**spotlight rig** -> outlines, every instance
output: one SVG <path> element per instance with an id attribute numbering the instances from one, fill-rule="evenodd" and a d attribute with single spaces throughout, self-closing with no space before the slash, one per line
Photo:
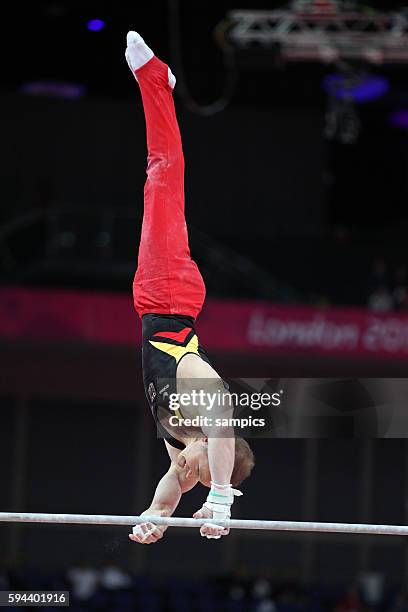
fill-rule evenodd
<path id="1" fill-rule="evenodd" d="M 361 60 L 373 64 L 408 63 L 408 18 L 406 10 L 382 12 L 366 6 L 332 0 L 295 0 L 290 7 L 270 11 L 250 10 L 231 10 L 217 30 L 219 42 L 243 50 L 255 46 L 263 48 L 277 47 L 282 60 L 288 62 L 317 62 L 326 63 Z"/>

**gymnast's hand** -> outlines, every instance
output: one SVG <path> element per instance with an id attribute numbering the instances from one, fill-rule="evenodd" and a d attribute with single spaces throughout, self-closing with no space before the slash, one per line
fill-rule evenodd
<path id="1" fill-rule="evenodd" d="M 164 533 L 167 528 L 166 526 L 157 526 L 150 522 L 145 522 L 147 523 L 142 523 L 133 527 L 133 533 L 129 535 L 129 539 L 135 542 L 142 544 L 149 544 L 157 542 L 158 540 L 162 538 Z"/>
<path id="2" fill-rule="evenodd" d="M 223 535 L 228 535 L 229 531 L 230 530 L 215 524 L 205 523 L 200 529 L 200 535 L 209 539 L 219 539 Z M 193 514 L 193 518 L 213 518 L 213 511 L 206 507 L 205 503 L 202 508 L 198 511 Z M 226 519 L 230 517 L 225 516 Z"/>
<path id="3" fill-rule="evenodd" d="M 212 518 L 223 522 L 229 519 L 231 515 L 231 508 L 235 496 L 239 496 L 243 494 L 229 485 L 221 485 L 211 482 L 211 488 L 206 501 L 201 509 L 192 516 L 195 518 Z M 200 528 L 200 534 L 209 539 L 218 539 L 223 535 L 228 535 L 229 529 L 221 525 L 206 523 Z"/>
<path id="4" fill-rule="evenodd" d="M 181 477 L 181 470 L 172 462 L 168 471 L 161 479 L 157 486 L 152 503 L 141 515 L 149 518 L 160 517 L 167 517 L 172 515 L 176 508 L 183 492 L 183 481 Z M 129 535 L 130 540 L 142 544 L 149 544 L 154 543 L 161 539 L 167 527 L 155 525 L 154 522 L 147 521 L 133 527 L 133 533 Z M 185 487 L 184 490 L 188 490 L 194 486 L 195 482 L 193 479 L 193 483 Z"/>

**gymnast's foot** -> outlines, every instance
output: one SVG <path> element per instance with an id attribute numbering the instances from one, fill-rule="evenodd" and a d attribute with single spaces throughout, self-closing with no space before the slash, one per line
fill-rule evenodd
<path id="1" fill-rule="evenodd" d="M 136 31 L 129 31 L 127 35 L 127 47 L 125 55 L 128 65 L 133 73 L 138 70 L 154 57 L 154 53 L 147 45 L 141 36 Z M 169 67 L 168 70 L 168 79 L 169 85 L 173 90 L 176 80 Z"/>

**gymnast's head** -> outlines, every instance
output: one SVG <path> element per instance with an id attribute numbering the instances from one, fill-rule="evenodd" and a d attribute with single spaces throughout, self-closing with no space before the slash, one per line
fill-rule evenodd
<path id="1" fill-rule="evenodd" d="M 177 463 L 180 467 L 185 468 L 193 475 L 197 476 L 199 480 L 204 486 L 211 487 L 211 477 L 208 459 L 208 438 L 195 438 L 188 443 L 183 451 L 179 454 Z M 250 475 L 255 463 L 253 452 L 245 439 L 237 437 L 235 440 L 235 459 L 234 466 L 231 478 L 231 485 L 238 486 Z"/>

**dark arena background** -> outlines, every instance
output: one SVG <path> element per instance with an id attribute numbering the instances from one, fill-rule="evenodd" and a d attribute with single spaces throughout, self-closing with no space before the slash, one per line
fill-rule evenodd
<path id="1" fill-rule="evenodd" d="M 186 212 L 192 253 L 206 281 L 207 300 L 196 329 L 216 368 L 225 379 L 265 379 L 286 391 L 289 400 L 280 413 L 286 432 L 250 440 L 257 463 L 232 511 L 232 518 L 405 525 L 408 518 L 408 446 L 405 420 L 408 369 L 408 9 L 400 2 L 339 2 L 329 0 L 282 2 L 157 0 L 153 2 L 83 2 L 76 5 L 57 0 L 30 4 L 6 3 L 2 5 L 0 224 L 0 512 L 26 512 L 137 515 L 148 507 L 157 483 L 170 463 L 162 440 L 158 440 L 144 392 L 141 367 L 141 325 L 133 308 L 132 291 L 141 227 L 146 161 L 145 127 L 140 94 L 124 58 L 127 30 L 137 30 L 177 76 L 175 99 L 186 161 Z M 198 529 L 169 528 L 161 541 L 148 547 L 128 541 L 128 527 L 0 524 L 0 591 L 69 591 L 71 610 L 98 612 L 408 612 L 408 549 L 405 537 L 235 530 L 217 542 L 200 537 Z M 189 518 L 205 502 L 206 490 L 200 485 L 183 497 L 175 515 Z M 319 393 L 307 385 L 319 379 Z"/>

